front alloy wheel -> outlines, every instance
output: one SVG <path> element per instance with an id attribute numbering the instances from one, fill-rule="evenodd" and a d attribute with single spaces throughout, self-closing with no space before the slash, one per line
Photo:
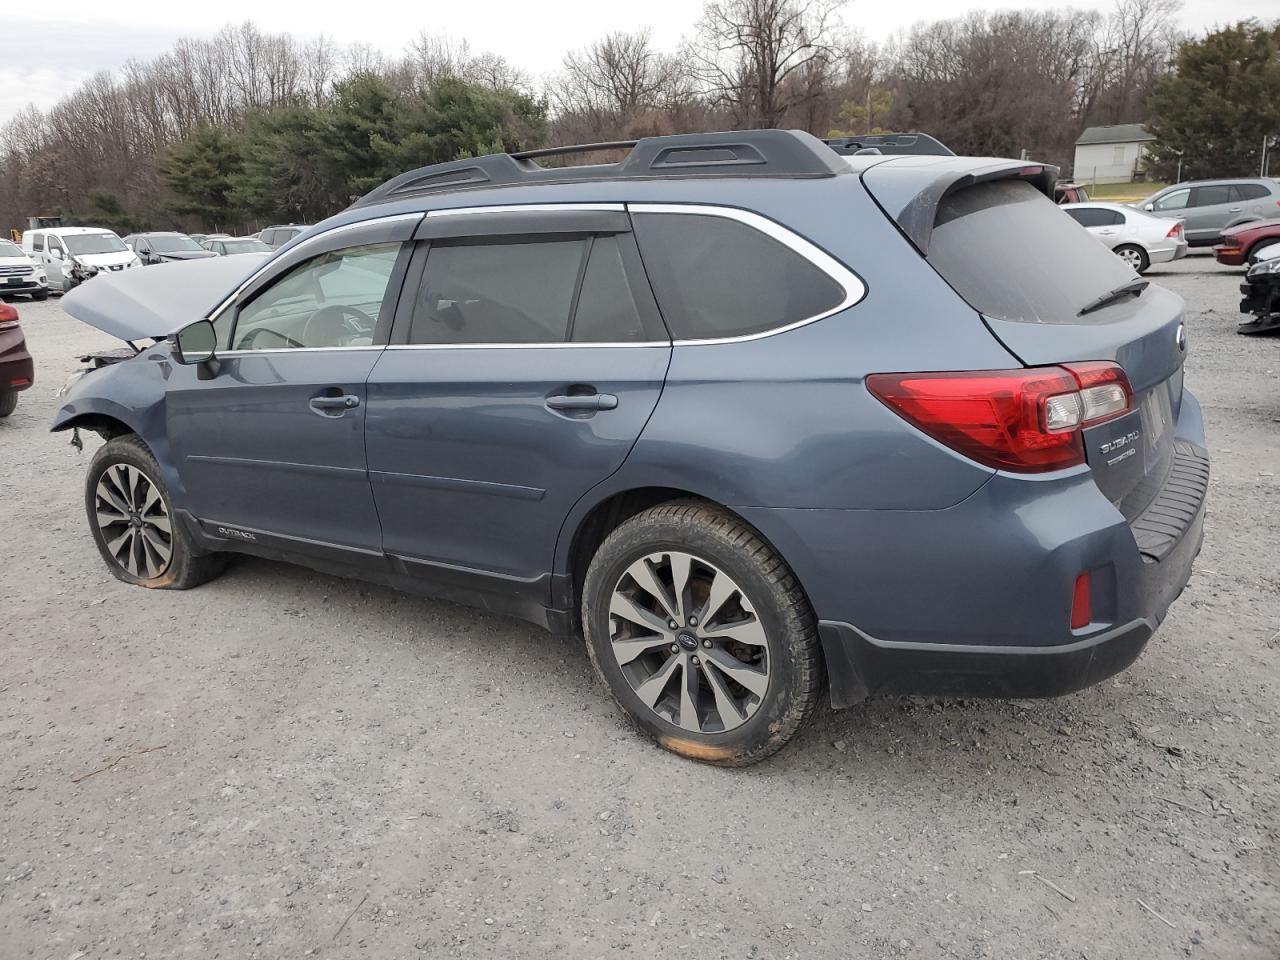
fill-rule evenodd
<path id="1" fill-rule="evenodd" d="M 135 466 L 117 462 L 100 475 L 95 491 L 95 516 L 107 554 L 133 577 L 146 580 L 159 578 L 167 571 L 173 555 L 172 530 L 168 509 L 160 489 L 152 479 Z"/>
<path id="2" fill-rule="evenodd" d="M 90 466 L 85 488 L 85 507 L 95 543 L 113 575 L 126 583 L 157 589 L 187 589 L 209 580 L 223 569 L 223 558 L 217 554 L 199 553 L 186 530 L 172 513 L 171 501 L 162 480 L 160 467 L 149 448 L 134 434 L 113 437 L 97 451 Z"/>

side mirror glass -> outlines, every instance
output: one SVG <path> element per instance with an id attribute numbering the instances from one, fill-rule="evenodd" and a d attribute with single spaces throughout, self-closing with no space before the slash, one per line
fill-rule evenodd
<path id="1" fill-rule="evenodd" d="M 202 320 L 185 327 L 178 332 L 175 339 L 175 357 L 179 363 L 186 365 L 198 364 L 213 359 L 217 344 L 217 335 L 213 324 L 207 320 Z"/>

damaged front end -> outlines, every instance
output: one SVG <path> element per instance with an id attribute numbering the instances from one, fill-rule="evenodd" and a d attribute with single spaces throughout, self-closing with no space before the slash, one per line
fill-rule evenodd
<path id="1" fill-rule="evenodd" d="M 1240 304 L 1240 311 L 1254 318 L 1242 324 L 1237 329 L 1238 333 L 1252 335 L 1280 331 L 1280 256 L 1257 263 L 1248 270 L 1245 281 L 1240 288 L 1243 298 Z"/>

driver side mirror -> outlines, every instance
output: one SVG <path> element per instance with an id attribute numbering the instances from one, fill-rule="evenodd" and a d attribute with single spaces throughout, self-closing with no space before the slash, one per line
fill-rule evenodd
<path id="1" fill-rule="evenodd" d="M 48 252 L 50 257 L 61 260 L 63 257 L 62 252 L 59 248 L 55 248 L 51 247 Z"/>
<path id="2" fill-rule="evenodd" d="M 176 335 L 174 345 L 174 356 L 178 363 L 185 365 L 201 364 L 214 359 L 217 343 L 217 334 L 213 324 L 207 320 L 201 320 L 182 328 Z"/>

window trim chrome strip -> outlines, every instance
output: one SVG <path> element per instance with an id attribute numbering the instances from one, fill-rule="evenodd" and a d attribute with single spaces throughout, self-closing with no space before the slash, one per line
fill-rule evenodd
<path id="1" fill-rule="evenodd" d="M 504 205 L 433 209 L 427 212 L 425 217 L 430 218 L 484 214 L 536 213 L 557 212 L 626 212 L 626 205 L 620 202 L 614 203 L 559 203 L 508 204 Z"/>
<path id="2" fill-rule="evenodd" d="M 560 341 L 514 343 L 455 343 L 433 344 L 388 344 L 386 350 L 412 350 L 511 349 L 624 348 L 671 348 L 672 342 L 668 340 L 657 341 L 605 342 L 582 342 Z"/>

